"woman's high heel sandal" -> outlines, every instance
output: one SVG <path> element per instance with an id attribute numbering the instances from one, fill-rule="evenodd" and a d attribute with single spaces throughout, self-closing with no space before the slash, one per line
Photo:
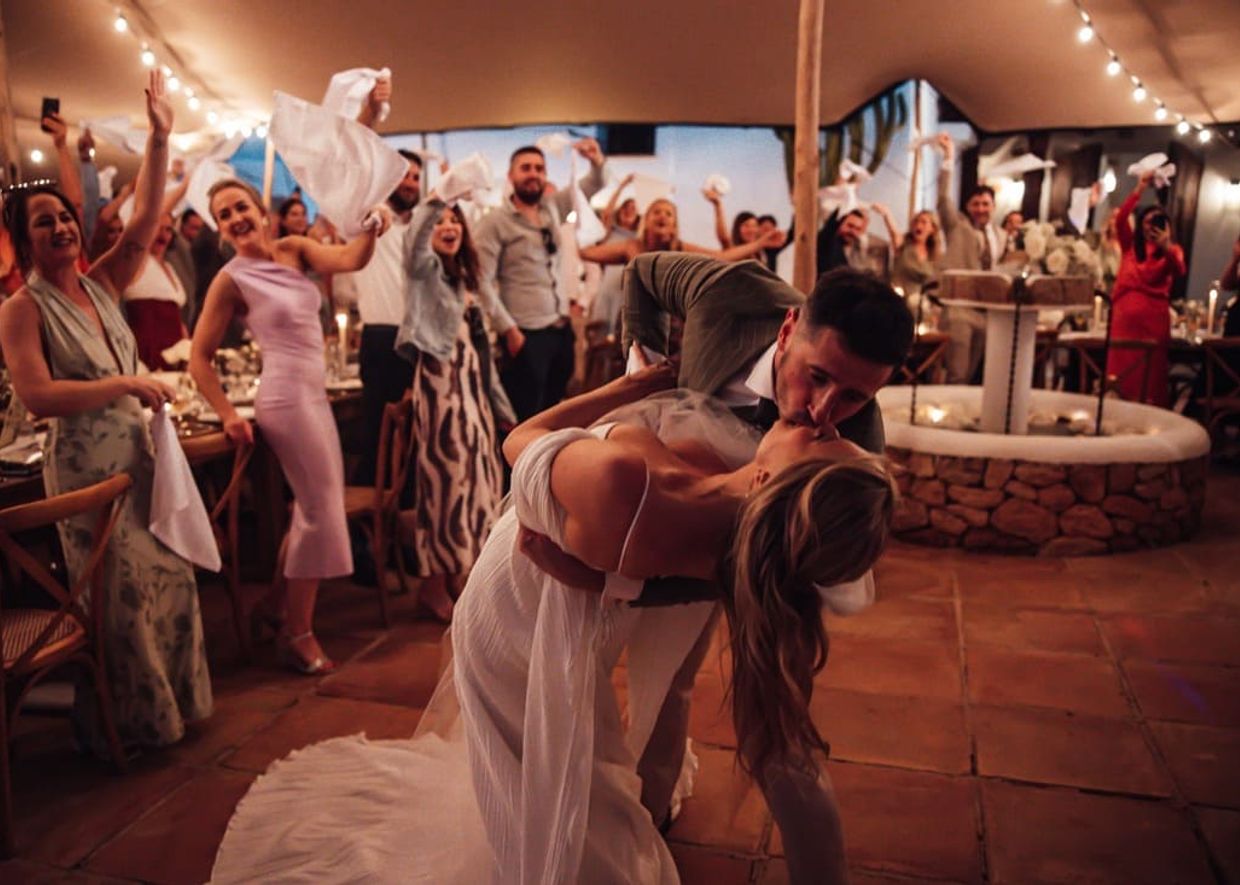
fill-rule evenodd
<path id="1" fill-rule="evenodd" d="M 296 648 L 296 643 L 314 636 L 313 632 L 308 632 L 295 636 L 289 636 L 282 634 L 278 637 L 280 651 L 286 662 L 292 668 L 305 675 L 318 675 L 330 673 L 336 669 L 336 663 L 321 653 L 308 661 Z"/>

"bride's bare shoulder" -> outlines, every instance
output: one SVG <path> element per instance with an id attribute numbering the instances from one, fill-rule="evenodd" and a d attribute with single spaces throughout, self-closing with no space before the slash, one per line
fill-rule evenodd
<path id="1" fill-rule="evenodd" d="M 566 513 L 566 540 L 572 553 L 595 568 L 614 571 L 622 544 L 645 490 L 647 464 L 639 449 L 614 436 L 606 440 L 583 439 L 566 446 L 556 457 L 551 474 L 551 492 Z"/>

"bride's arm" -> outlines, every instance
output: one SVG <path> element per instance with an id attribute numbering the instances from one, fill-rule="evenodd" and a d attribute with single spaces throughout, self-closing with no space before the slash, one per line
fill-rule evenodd
<path id="1" fill-rule="evenodd" d="M 566 400 L 526 420 L 513 429 L 503 443 L 503 455 L 510 465 L 514 465 L 522 452 L 531 442 L 551 432 L 570 427 L 586 427 L 613 409 L 675 386 L 678 367 L 675 363 L 665 362 L 632 374 L 620 377 L 597 389 Z"/>

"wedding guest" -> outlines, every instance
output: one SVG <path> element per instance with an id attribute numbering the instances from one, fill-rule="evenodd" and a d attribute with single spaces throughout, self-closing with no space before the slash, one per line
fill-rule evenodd
<path id="1" fill-rule="evenodd" d="M 122 296 L 127 320 L 134 334 L 141 362 L 153 371 L 174 368 L 165 362 L 161 352 L 190 335 L 183 314 L 188 302 L 186 291 L 180 279 L 165 259 L 168 249 L 176 236 L 172 215 L 165 212 L 136 277 L 125 289 Z"/>
<path id="2" fill-rule="evenodd" d="M 1167 408 L 1169 399 L 1170 294 L 1175 280 L 1187 273 L 1183 250 L 1175 241 L 1170 219 L 1165 209 L 1156 203 L 1137 211 L 1135 226 L 1130 218 L 1154 173 L 1145 173 L 1120 208 L 1115 230 L 1122 250 L 1121 262 L 1111 297 L 1111 334 L 1114 339 L 1152 340 L 1157 343 L 1155 350 L 1147 355 L 1137 350 L 1115 348 L 1109 349 L 1106 375 L 1117 378 L 1120 394 L 1126 399 Z M 1150 363 L 1143 369 L 1142 364 L 1147 358 Z"/>
<path id="3" fill-rule="evenodd" d="M 661 198 L 652 202 L 644 216 L 636 238 L 619 242 L 585 247 L 580 250 L 583 259 L 606 265 L 624 265 L 640 254 L 659 251 L 687 252 L 706 255 L 728 261 L 737 261 L 756 256 L 765 248 L 783 244 L 783 232 L 776 230 L 760 238 L 722 250 L 715 250 L 682 241 L 679 235 L 677 208 L 671 200 Z"/>
<path id="4" fill-rule="evenodd" d="M 413 573 L 422 578 L 418 601 L 445 622 L 451 618 L 453 596 L 461 588 L 498 514 L 504 475 L 497 448 L 496 424 L 489 399 L 483 360 L 491 360 L 491 352 L 474 347 L 474 339 L 485 338 L 482 311 L 474 300 L 478 290 L 478 259 L 465 218 L 458 206 L 448 207 L 433 194 L 414 212 L 410 228 L 406 269 L 405 316 L 397 337 L 396 351 L 414 366 L 412 389 L 414 409 L 412 477 L 414 492 L 410 524 L 402 517 L 401 528 L 413 532 L 400 538 L 414 553 Z"/>
<path id="5" fill-rule="evenodd" d="M 995 202 L 995 191 L 987 185 L 978 185 L 968 195 L 963 213 L 954 203 L 951 195 L 956 146 L 949 135 L 941 133 L 935 143 L 943 158 L 938 180 L 937 210 L 946 241 L 942 269 L 990 270 L 998 264 L 1003 254 L 1005 242 L 1005 234 L 992 224 Z M 944 320 L 951 339 L 947 359 L 947 382 L 953 384 L 968 384 L 977 376 L 983 359 L 985 343 L 985 322 L 981 311 L 959 307 L 950 307 L 945 311 Z"/>
<path id="6" fill-rule="evenodd" d="M 118 239 L 83 275 L 76 268 L 85 241 L 76 209 L 61 191 L 42 186 L 9 194 L 4 216 L 23 270 L 32 271 L 26 286 L 0 308 L 0 344 L 17 395 L 30 410 L 53 421 L 43 475 L 48 496 L 83 488 L 125 471 L 133 479 L 104 559 L 102 587 L 108 598 L 104 631 L 114 716 L 123 741 L 136 746 L 161 746 L 179 741 L 187 723 L 211 715 L 212 698 L 193 568 L 148 531 L 154 473 L 154 453 L 143 408 L 160 408 L 175 395 L 169 386 L 139 374 L 136 342 L 119 308 L 120 295 L 136 277 L 159 230 L 172 115 L 160 72 L 151 72 L 146 105 L 151 129 L 135 190 L 134 214 Z M 57 526 L 69 576 L 75 580 L 86 565 L 95 519 L 92 513 Z M 93 693 L 80 692 L 75 709 L 75 722 L 82 744 L 100 753 L 105 745 L 92 709 Z"/>
<path id="7" fill-rule="evenodd" d="M 351 573 L 352 561 L 344 505 L 344 471 L 339 436 L 327 397 L 323 339 L 318 317 L 320 294 L 305 272 L 332 273 L 359 270 L 372 257 L 380 230 L 373 228 L 344 246 L 327 246 L 304 236 L 272 237 L 261 197 L 252 187 L 238 180 L 226 179 L 213 184 L 208 193 L 209 206 L 224 241 L 233 247 L 237 255 L 217 274 L 210 287 L 194 334 L 190 371 L 200 391 L 222 420 L 224 432 L 236 445 L 253 443 L 253 429 L 227 399 L 212 360 L 231 318 L 241 315 L 263 351 L 263 369 L 255 405 L 257 422 L 266 444 L 274 451 L 294 495 L 293 515 L 279 557 L 284 581 L 277 581 L 256 611 L 259 618 L 279 627 L 278 642 L 288 664 L 304 674 L 315 675 L 335 669 L 313 633 L 313 613 L 320 580 Z"/>
<path id="8" fill-rule="evenodd" d="M 560 223 L 572 208 L 571 188 L 549 193 L 544 153 L 535 146 L 524 146 L 512 153 L 507 177 L 513 192 L 503 205 L 486 215 L 477 226 L 476 239 L 480 265 L 479 287 L 485 302 L 499 305 L 495 323 L 508 359 L 500 376 L 519 420 L 525 419 L 562 400 L 575 367 L 575 338 L 570 319 L 570 294 L 560 284 L 561 249 Z M 590 169 L 579 185 L 587 199 L 603 187 L 604 155 L 596 140 L 587 138 L 577 142 L 573 149 L 589 161 Z"/>
<path id="9" fill-rule="evenodd" d="M 940 229 L 934 213 L 924 209 L 915 215 L 906 235 L 898 235 L 893 232 L 893 242 L 895 253 L 890 284 L 901 289 L 906 296 L 918 294 L 937 277 L 942 254 Z"/>
<path id="10" fill-rule="evenodd" d="M 588 318 L 591 323 L 604 322 L 606 334 L 612 335 L 618 331 L 619 316 L 623 298 L 623 267 L 618 265 L 603 266 L 596 292 L 590 304 Z M 617 186 L 602 214 L 603 224 L 608 231 L 607 235 L 598 245 L 604 245 L 631 240 L 636 237 L 641 218 L 635 198 L 628 198 L 616 206 L 622 192 L 636 177 L 629 173 Z"/>
<path id="11" fill-rule="evenodd" d="M 849 267 L 855 270 L 870 272 L 882 280 L 886 280 L 889 273 L 890 251 L 887 244 L 868 236 L 869 219 L 865 209 L 855 208 L 841 215 L 838 209 L 832 213 L 820 229 L 817 240 L 817 266 L 819 275 L 841 267 Z"/>
<path id="12" fill-rule="evenodd" d="M 122 186 L 111 201 L 99 209 L 94 230 L 89 243 L 87 256 L 89 260 L 96 260 L 110 249 L 119 241 L 125 225 L 119 216 L 120 207 L 134 191 L 135 181 L 129 181 Z"/>
<path id="13" fill-rule="evenodd" d="M 784 239 L 782 244 L 776 247 L 764 248 L 761 259 L 769 270 L 775 271 L 779 255 L 792 243 L 794 231 L 791 224 L 789 228 L 784 234 Z M 772 215 L 766 214 L 757 217 L 759 237 L 767 237 L 771 231 L 778 229 L 778 220 Z"/>

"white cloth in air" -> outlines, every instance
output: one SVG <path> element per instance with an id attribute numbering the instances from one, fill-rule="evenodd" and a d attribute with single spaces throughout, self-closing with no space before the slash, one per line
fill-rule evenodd
<path id="1" fill-rule="evenodd" d="M 381 69 L 355 68 L 339 72 L 333 75 L 321 103 L 324 108 L 351 120 L 356 120 L 371 91 L 379 79 L 391 79 L 391 70 L 385 67 Z M 384 101 L 377 117 L 377 122 L 384 122 L 390 114 L 390 103 Z"/>

